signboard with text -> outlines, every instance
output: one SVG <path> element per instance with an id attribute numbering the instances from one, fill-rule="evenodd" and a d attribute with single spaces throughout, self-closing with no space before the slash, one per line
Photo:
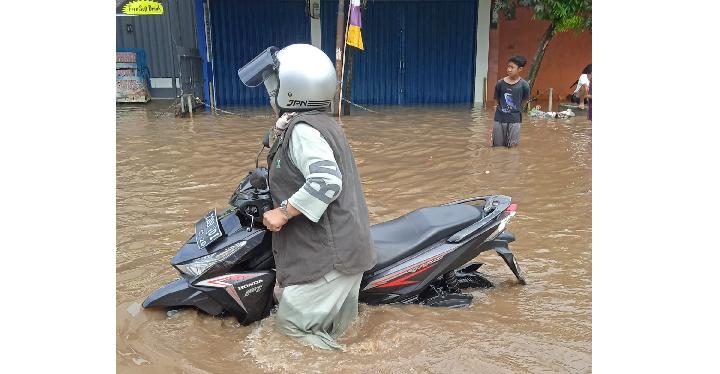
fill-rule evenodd
<path id="1" fill-rule="evenodd" d="M 116 1 L 116 16 L 129 16 L 152 15 L 162 15 L 164 11 L 163 5 L 160 1 L 146 0 L 131 0 L 127 1 Z"/>

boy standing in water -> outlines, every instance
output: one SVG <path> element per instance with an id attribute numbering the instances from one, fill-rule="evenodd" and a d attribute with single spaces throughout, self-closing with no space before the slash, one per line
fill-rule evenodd
<path id="1" fill-rule="evenodd" d="M 508 75 L 496 83 L 494 97 L 497 104 L 494 119 L 494 123 L 492 135 L 493 147 L 498 146 L 505 146 L 509 148 L 517 146 L 519 142 L 520 130 L 522 119 L 521 111 L 524 103 L 530 97 L 530 88 L 528 83 L 519 75 L 528 61 L 524 56 L 516 55 L 511 57 L 508 61 L 506 69 Z"/>

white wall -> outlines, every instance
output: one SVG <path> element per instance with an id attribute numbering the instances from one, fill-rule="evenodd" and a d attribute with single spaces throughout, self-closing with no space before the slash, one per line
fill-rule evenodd
<path id="1" fill-rule="evenodd" d="M 486 101 L 483 95 L 485 86 L 484 82 L 487 77 L 488 71 L 489 36 L 489 30 L 491 6 L 491 0 L 478 0 L 478 18 L 476 34 L 477 39 L 476 50 L 475 77 L 474 102 L 478 103 Z"/>

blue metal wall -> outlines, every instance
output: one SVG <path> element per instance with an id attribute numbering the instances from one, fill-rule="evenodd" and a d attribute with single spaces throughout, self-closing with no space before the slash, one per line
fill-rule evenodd
<path id="1" fill-rule="evenodd" d="M 362 32 L 365 51 L 356 50 L 354 54 L 352 101 L 363 104 L 470 103 L 473 99 L 475 52 L 475 35 L 477 12 L 477 2 L 473 0 L 441 1 L 368 1 L 368 6 L 362 16 L 363 25 Z M 337 1 L 328 0 L 321 3 L 322 39 L 323 49 L 334 62 L 337 10 Z"/>
<path id="2" fill-rule="evenodd" d="M 213 40 L 214 82 L 218 106 L 241 105 L 268 105 L 268 97 L 264 87 L 247 88 L 240 81 L 237 75 L 237 70 L 270 45 L 280 48 L 296 43 L 311 43 L 309 19 L 305 12 L 305 2 L 300 0 L 210 0 Z"/>

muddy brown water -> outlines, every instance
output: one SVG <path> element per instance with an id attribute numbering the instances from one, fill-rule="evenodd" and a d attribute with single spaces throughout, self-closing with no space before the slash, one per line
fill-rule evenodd
<path id="1" fill-rule="evenodd" d="M 239 115 L 197 113 L 194 118 L 174 118 L 164 101 L 144 105 L 120 105 L 116 110 L 117 234 L 116 263 L 116 366 L 119 373 L 272 373 L 276 372 L 403 373 L 521 373 L 558 372 L 579 373 L 591 371 L 591 198 L 591 126 L 584 116 L 562 121 L 525 118 L 518 149 L 491 149 L 492 112 L 480 107 L 458 106 L 372 108 L 381 114 L 359 112 L 341 119 L 357 161 L 373 224 L 385 221 L 421 207 L 441 204 L 455 199 L 486 194 L 509 194 L 518 205 L 518 214 L 507 227 L 518 239 L 510 245 L 526 273 L 528 284 L 521 287 L 497 254 L 486 252 L 478 257 L 496 288 L 472 291 L 474 302 L 465 309 L 443 309 L 412 305 L 360 306 L 360 317 L 340 341 L 348 347 L 346 353 L 318 351 L 297 343 L 274 331 L 274 316 L 244 327 L 231 317 L 218 318 L 187 309 L 169 317 L 164 310 L 142 310 L 137 306 L 154 290 L 177 277 L 169 262 L 181 244 L 192 235 L 195 222 L 210 209 L 226 207 L 227 200 L 241 178 L 253 168 L 263 131 L 274 123 L 268 109 L 229 109 Z"/>

